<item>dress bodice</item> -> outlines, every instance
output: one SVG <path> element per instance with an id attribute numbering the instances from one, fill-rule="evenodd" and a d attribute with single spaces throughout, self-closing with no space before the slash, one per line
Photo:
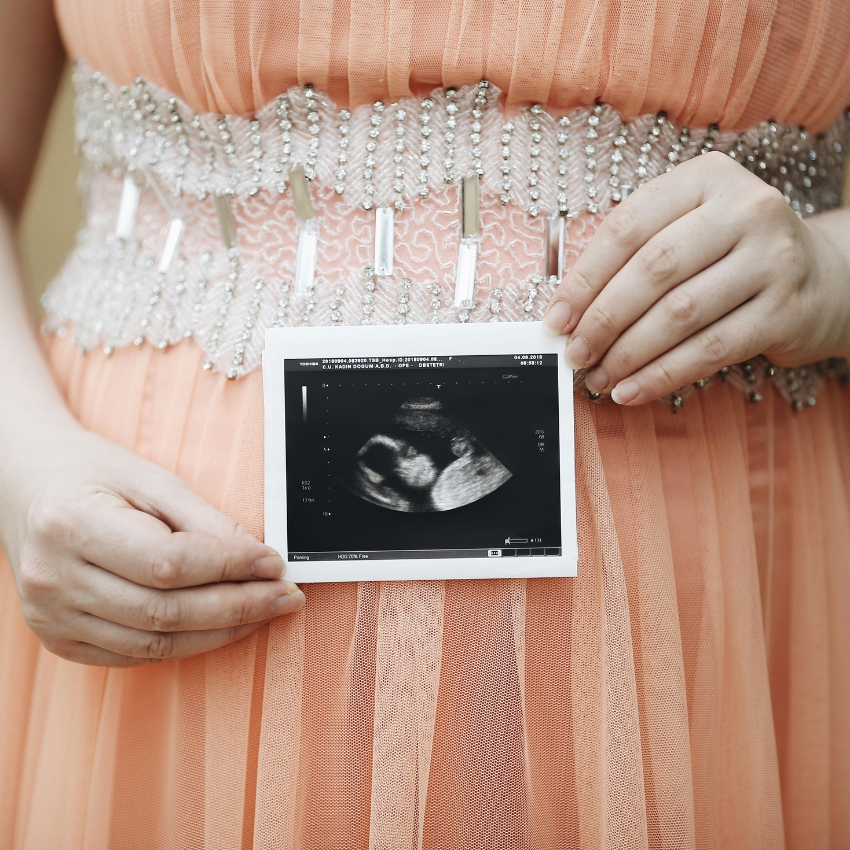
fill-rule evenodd
<path id="1" fill-rule="evenodd" d="M 603 100 L 627 118 L 663 110 L 678 124 L 742 129 L 768 119 L 803 125 L 816 132 L 828 127 L 850 100 L 850 4 L 842 0 L 465 0 L 106 0 L 55 0 L 68 50 L 121 84 L 142 76 L 179 96 L 198 112 L 251 113 L 294 85 L 312 84 L 343 106 L 423 94 L 437 86 L 461 86 L 486 78 L 503 90 L 508 108 L 537 102 L 562 111 Z"/>

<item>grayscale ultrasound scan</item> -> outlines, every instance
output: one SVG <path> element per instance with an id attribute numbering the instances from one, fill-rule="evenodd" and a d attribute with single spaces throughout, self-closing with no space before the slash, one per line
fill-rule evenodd
<path id="1" fill-rule="evenodd" d="M 474 502 L 493 492 L 511 477 L 511 472 L 468 430 L 445 413 L 441 402 L 431 397 L 406 400 L 384 429 L 369 438 L 357 454 L 357 461 L 347 485 L 351 492 L 377 505 L 397 511 L 448 511 Z"/>
<path id="2" fill-rule="evenodd" d="M 284 360 L 286 412 L 287 516 L 290 560 L 379 559 L 552 556 L 561 556 L 561 515 L 557 355 L 532 355 L 480 355 L 422 358 L 341 358 L 319 361 Z"/>

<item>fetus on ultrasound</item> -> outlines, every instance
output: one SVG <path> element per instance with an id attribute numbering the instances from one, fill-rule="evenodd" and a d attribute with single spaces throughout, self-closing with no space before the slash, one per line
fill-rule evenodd
<path id="1" fill-rule="evenodd" d="M 442 403 L 432 398 L 416 398 L 404 402 L 386 427 L 373 435 L 359 450 L 349 477 L 344 483 L 351 492 L 365 500 L 391 510 L 407 512 L 437 512 L 448 511 L 476 502 L 496 490 L 512 477 L 512 473 L 465 427 L 443 412 Z"/>

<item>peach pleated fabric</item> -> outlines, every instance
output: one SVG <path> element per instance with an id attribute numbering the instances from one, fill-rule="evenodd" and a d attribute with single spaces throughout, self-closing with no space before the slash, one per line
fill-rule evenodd
<path id="1" fill-rule="evenodd" d="M 9 569 L 0 568 L 0 848 L 14 850 L 527 850 L 691 848 L 850 848 L 850 391 L 833 383 L 823 389 L 816 407 L 796 416 L 770 387 L 759 405 L 720 382 L 690 396 L 678 416 L 660 404 L 632 410 L 577 399 L 577 483 L 581 560 L 577 579 L 323 585 L 307 586 L 307 611 L 222 650 L 189 660 L 130 670 L 85 669 L 44 652 L 22 621 Z M 71 50 L 122 82 L 142 73 L 203 109 L 248 112 L 295 82 L 310 82 L 351 103 L 490 77 L 517 103 L 533 100 L 565 107 L 602 98 L 630 115 L 664 108 L 679 121 L 742 125 L 771 116 L 820 128 L 850 101 L 850 6 L 843 0 L 587 0 L 303 1 L 223 0 L 59 0 L 60 17 Z M 79 358 L 68 340 L 52 339 L 47 345 L 54 374 L 82 423 L 184 477 L 206 500 L 262 534 L 262 386 L 259 372 L 232 383 L 201 369 L 201 353 L 191 344 L 160 352 L 147 346 Z"/>
<path id="2" fill-rule="evenodd" d="M 140 75 L 184 98 L 195 110 L 240 114 L 255 111 L 291 86 L 311 83 L 341 105 L 427 93 L 435 86 L 468 84 L 486 77 L 507 93 L 507 106 L 537 102 L 564 110 L 602 100 L 629 118 L 663 109 L 678 123 L 704 127 L 714 121 L 725 128 L 743 128 L 772 118 L 821 132 L 846 105 L 850 82 L 850 4 L 843 0 L 154 0 L 55 0 L 68 50 L 123 85 Z"/>
<path id="3" fill-rule="evenodd" d="M 47 654 L 22 622 L 9 569 L 0 574 L 0 847 L 20 850 L 269 849 L 502 850 L 584 848 L 845 848 L 850 846 L 850 522 L 850 392 L 834 384 L 824 390 L 816 407 L 798 416 L 768 388 L 763 404 L 750 405 L 739 391 L 719 383 L 689 398 L 679 415 L 660 405 L 628 410 L 577 399 L 578 507 L 581 559 L 578 579 L 307 586 L 307 611 L 218 652 L 157 667 L 107 670 L 81 667 Z M 176 472 L 212 503 L 261 534 L 262 430 L 260 373 L 234 383 L 200 370 L 201 354 L 189 344 L 163 353 L 147 347 L 79 358 L 67 340 L 49 345 L 54 372 L 82 423 Z"/>

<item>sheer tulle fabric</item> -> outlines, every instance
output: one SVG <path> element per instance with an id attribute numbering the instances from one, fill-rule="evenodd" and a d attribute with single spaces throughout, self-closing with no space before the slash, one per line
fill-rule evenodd
<path id="1" fill-rule="evenodd" d="M 294 850 L 536 850 L 540 848 L 838 848 L 850 846 L 850 568 L 850 391 L 833 384 L 823 389 L 816 407 L 796 416 L 769 386 L 760 405 L 750 405 L 739 391 L 718 383 L 693 394 L 677 416 L 661 404 L 630 410 L 577 398 L 578 494 L 581 561 L 577 580 L 309 585 L 307 610 L 222 650 L 189 660 L 130 670 L 91 669 L 64 662 L 42 650 L 22 620 L 10 570 L 0 568 L 0 848 L 77 850 L 287 848 Z M 842 0 L 599 0 L 285 2 L 57 0 L 69 49 L 122 83 L 142 74 L 203 110 L 248 113 L 293 84 L 310 82 L 344 104 L 490 78 L 504 90 L 510 105 L 536 101 L 565 108 L 602 99 L 629 117 L 665 108 L 676 122 L 743 127 L 771 117 L 823 130 L 850 99 L 850 6 Z M 82 423 L 180 474 L 204 497 L 260 534 L 262 499 L 262 387 L 258 371 L 233 383 L 200 369 L 200 351 L 188 344 L 163 352 L 147 346 L 78 358 L 69 340 L 49 341 L 52 367 Z"/>
<path id="2" fill-rule="evenodd" d="M 691 397 L 677 416 L 660 404 L 630 411 L 577 398 L 578 492 L 581 562 L 578 579 L 308 586 L 306 612 L 220 651 L 186 661 L 130 670 L 91 669 L 62 661 L 44 651 L 22 621 L 9 569 L 0 570 L 0 846 L 18 850 L 128 848 L 426 848 L 480 850 L 531 848 L 767 847 L 820 848 L 850 846 L 850 663 L 850 576 L 846 554 L 850 549 L 850 394 L 835 384 L 826 387 L 816 407 L 797 416 L 768 387 L 763 404 L 750 405 L 738 391 L 718 383 Z M 163 353 L 148 347 L 79 359 L 66 339 L 50 342 L 51 364 L 81 422 L 181 475 L 204 497 L 260 534 L 262 463 L 261 374 L 232 383 L 200 370 L 199 352 L 188 344 Z"/>
<path id="3" fill-rule="evenodd" d="M 741 129 L 771 118 L 821 131 L 845 108 L 850 84 L 850 5 L 842 0 L 455 0 L 164 0 L 55 0 L 68 50 L 124 85 L 140 75 L 179 95 L 196 110 L 238 114 L 255 111 L 292 85 L 310 83 L 342 105 L 425 93 L 438 85 L 460 85 L 488 78 L 505 91 L 508 105 L 540 102 L 563 110 L 604 100 L 628 118 L 664 109 L 676 123 Z"/>

